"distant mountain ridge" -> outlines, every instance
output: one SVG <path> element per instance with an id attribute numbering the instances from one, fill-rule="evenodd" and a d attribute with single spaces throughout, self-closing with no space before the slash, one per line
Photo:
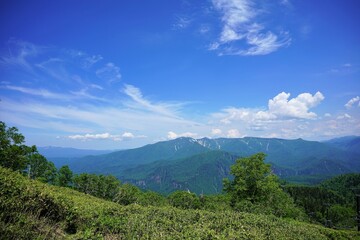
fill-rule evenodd
<path id="1" fill-rule="evenodd" d="M 87 156 L 92 155 L 98 155 L 107 154 L 115 151 L 117 150 L 100 150 L 84 149 L 70 148 L 58 147 L 50 146 L 46 146 L 44 147 L 37 147 L 39 153 L 43 155 L 48 158 L 75 158 Z"/>
<path id="2" fill-rule="evenodd" d="M 339 148 L 347 151 L 359 153 L 360 155 L 360 137 L 358 136 L 347 136 L 345 137 L 337 138 L 326 141 L 324 142 L 326 143 Z"/>
<path id="3" fill-rule="evenodd" d="M 315 176 L 322 179 L 328 176 L 351 172 L 360 172 L 360 153 L 336 146 L 331 143 L 325 142 L 308 141 L 301 139 L 289 140 L 273 138 L 257 138 L 253 137 L 237 138 L 225 138 L 211 139 L 207 138 L 197 139 L 183 137 L 174 140 L 164 141 L 138 148 L 113 152 L 108 154 L 78 158 L 66 159 L 67 163 L 74 172 L 87 172 L 101 174 L 112 174 L 122 180 L 134 183 L 141 187 L 166 193 L 179 189 L 190 190 L 199 193 L 216 193 L 221 192 L 221 182 L 223 177 L 228 177 L 230 166 L 234 163 L 236 158 L 248 156 L 260 152 L 267 154 L 266 161 L 272 164 L 273 172 L 285 179 L 302 179 Z"/>

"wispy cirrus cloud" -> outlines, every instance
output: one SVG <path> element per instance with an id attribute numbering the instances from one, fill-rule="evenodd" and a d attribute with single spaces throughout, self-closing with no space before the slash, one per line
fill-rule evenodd
<path id="1" fill-rule="evenodd" d="M 73 98 L 69 95 L 67 95 L 59 93 L 55 93 L 50 91 L 46 89 L 38 89 L 28 88 L 24 87 L 16 86 L 6 84 L 4 85 L 0 85 L 0 88 L 16 91 L 23 93 L 50 99 L 59 99 L 63 100 L 66 99 L 70 99 Z"/>
<path id="2" fill-rule="evenodd" d="M 31 58 L 35 57 L 46 49 L 46 47 L 33 44 L 29 42 L 18 40 L 13 38 L 8 41 L 8 52 L 7 54 L 0 57 L 0 64 L 6 67 L 10 67 L 13 66 L 22 68 L 30 72 L 34 71 L 33 70 L 33 66 L 30 62 Z"/>
<path id="3" fill-rule="evenodd" d="M 345 105 L 345 107 L 348 109 L 350 109 L 354 106 L 352 105 L 356 105 L 357 104 L 359 108 L 360 106 L 360 97 L 358 96 L 357 96 L 353 98 L 348 101 Z"/>
<path id="4" fill-rule="evenodd" d="M 175 23 L 173 24 L 173 28 L 176 29 L 185 29 L 189 27 L 193 20 L 190 17 L 186 16 L 176 16 L 175 19 Z"/>
<path id="5" fill-rule="evenodd" d="M 108 82 L 109 84 L 120 81 L 121 79 L 121 77 L 120 68 L 113 63 L 109 62 L 104 66 L 100 68 L 96 71 L 96 75 L 101 79 Z"/>
<path id="6" fill-rule="evenodd" d="M 154 103 L 144 97 L 140 89 L 132 85 L 126 84 L 125 83 L 123 90 L 124 93 L 131 98 L 132 101 L 127 101 L 124 103 L 132 108 L 133 108 L 145 111 L 147 111 L 173 118 L 181 118 L 178 116 L 179 110 L 186 104 L 184 103 L 168 103 L 170 102 L 165 103 L 161 102 L 157 103 Z"/>
<path id="7" fill-rule="evenodd" d="M 98 140 L 102 138 L 109 140 L 119 139 L 124 140 L 142 140 L 141 136 L 151 136 L 162 131 L 165 133 L 176 126 L 182 128 L 199 124 L 181 116 L 181 111 L 186 102 L 153 101 L 143 95 L 141 89 L 132 85 L 122 83 L 120 69 L 116 64 L 105 61 L 102 56 L 88 54 L 82 51 L 63 49 L 55 47 L 43 47 L 21 41 L 12 41 L 8 52 L 1 54 L 2 71 L 6 70 L 6 79 L 0 79 L 1 100 L 0 105 L 0 114 L 4 121 L 17 126 L 31 128 L 40 131 L 57 132 L 57 135 L 76 136 L 71 139 L 77 140 L 88 139 Z M 109 134 L 122 131 L 124 134 Z M 110 135 L 102 135 L 104 132 Z"/>
<path id="8" fill-rule="evenodd" d="M 265 24 L 260 22 L 260 17 L 266 12 L 257 8 L 256 1 L 246 0 L 213 0 L 212 3 L 214 7 L 221 15 L 222 29 L 219 38 L 210 45 L 209 50 L 217 51 L 219 55 L 235 55 L 246 56 L 265 55 L 276 51 L 280 48 L 289 45 L 291 41 L 288 31 L 280 31 L 276 33 L 266 28 Z"/>

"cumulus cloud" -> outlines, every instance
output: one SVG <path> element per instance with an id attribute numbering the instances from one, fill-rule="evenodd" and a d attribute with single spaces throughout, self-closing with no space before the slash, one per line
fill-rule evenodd
<path id="1" fill-rule="evenodd" d="M 265 28 L 265 26 L 257 21 L 260 16 L 264 11 L 258 10 L 255 5 L 254 1 L 246 0 L 213 0 L 212 2 L 215 9 L 220 12 L 222 16 L 221 20 L 223 24 L 221 33 L 219 39 L 210 45 L 209 50 L 215 50 L 219 52 L 219 55 L 240 55 L 244 56 L 249 55 L 265 55 L 273 52 L 277 50 L 281 47 L 289 45 L 291 40 L 287 32 L 283 31 L 277 34 Z"/>
<path id="2" fill-rule="evenodd" d="M 321 92 L 317 92 L 316 94 L 312 95 L 309 93 L 303 93 L 299 95 L 295 98 L 289 100 L 290 94 L 283 92 L 272 98 L 274 99 L 269 100 L 268 107 L 269 108 L 268 113 L 277 117 L 277 118 L 282 117 L 294 118 L 313 119 L 318 116 L 313 112 L 309 112 L 309 109 L 314 107 L 318 105 L 325 98 Z"/>
<path id="3" fill-rule="evenodd" d="M 193 138 L 197 136 L 198 135 L 197 133 L 187 132 L 179 134 L 176 133 L 172 131 L 169 131 L 167 135 L 167 138 L 171 140 L 171 139 L 175 139 L 181 137 L 189 137 Z"/>
<path id="4" fill-rule="evenodd" d="M 319 92 L 313 95 L 309 93 L 303 93 L 294 98 L 289 99 L 290 93 L 281 92 L 283 93 L 280 93 L 268 102 L 268 110 L 263 110 L 247 108 L 234 108 L 234 107 L 223 109 L 222 113 L 215 114 L 215 117 L 221 117 L 220 122 L 224 124 L 230 124 L 234 121 L 242 121 L 250 123 L 263 122 L 282 119 L 314 119 L 317 117 L 316 113 L 310 111 L 310 109 L 318 105 L 324 98 L 323 94 Z M 257 125 L 258 130 L 259 129 L 260 125 Z"/>
<path id="5" fill-rule="evenodd" d="M 347 109 L 351 109 L 353 106 L 353 104 L 354 106 L 357 102 L 359 107 L 360 107 L 360 97 L 358 96 L 357 96 L 353 98 L 348 101 L 345 105 L 345 106 Z"/>

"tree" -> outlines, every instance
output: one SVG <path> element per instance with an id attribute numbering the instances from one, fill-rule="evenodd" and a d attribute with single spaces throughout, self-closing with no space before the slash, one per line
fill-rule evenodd
<path id="1" fill-rule="evenodd" d="M 60 168 L 58 172 L 57 184 L 60 186 L 65 187 L 69 186 L 72 184 L 73 172 L 70 170 L 69 166 L 65 165 Z"/>
<path id="2" fill-rule="evenodd" d="M 24 145 L 25 139 L 23 135 L 19 133 L 17 127 L 12 127 L 8 128 L 4 122 L 0 121 L 0 165 L 4 167 L 9 168 L 16 171 L 21 171 L 25 170 L 28 164 L 28 156 L 33 153 L 37 151 L 35 146 L 29 147 Z"/>
<path id="3" fill-rule="evenodd" d="M 48 161 L 45 157 L 40 154 L 36 152 L 34 153 L 29 155 L 28 159 L 30 160 L 28 162 L 27 173 L 30 179 L 37 179 L 44 182 L 53 182 L 55 178 L 56 174 L 56 168 L 53 163 Z"/>
<path id="4" fill-rule="evenodd" d="M 230 172 L 234 177 L 233 182 L 226 178 L 224 181 L 224 191 L 228 193 L 232 196 L 232 201 L 235 202 L 243 200 L 247 200 L 253 203 L 258 202 L 270 197 L 269 196 L 272 190 L 279 187 L 276 176 L 271 173 L 271 169 L 269 164 L 264 164 L 265 157 L 265 153 L 259 153 L 252 156 L 245 158 L 238 159 L 235 164 L 231 166 L 231 170 Z"/>
<path id="5" fill-rule="evenodd" d="M 271 169 L 269 164 L 264 163 L 265 159 L 265 153 L 259 153 L 252 156 L 238 159 L 235 164 L 231 166 L 231 170 L 230 172 L 235 178 L 231 181 L 228 179 L 224 179 L 224 191 L 230 195 L 231 201 L 231 206 L 236 209 L 242 211 L 248 211 L 264 213 L 287 217 L 302 218 L 305 216 L 295 205 L 292 198 L 281 189 L 277 176 L 271 173 Z"/>
<path id="6" fill-rule="evenodd" d="M 99 175 L 98 178 L 98 197 L 104 198 L 105 199 L 112 200 L 115 196 L 117 193 L 120 187 L 121 183 L 115 176 L 109 175 Z"/>

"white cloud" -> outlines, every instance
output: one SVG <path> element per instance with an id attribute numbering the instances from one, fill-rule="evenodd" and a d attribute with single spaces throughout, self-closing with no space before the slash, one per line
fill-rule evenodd
<path id="1" fill-rule="evenodd" d="M 345 119 L 351 119 L 352 118 L 349 114 L 345 113 L 346 114 L 340 115 L 336 118 L 340 120 Z"/>
<path id="2" fill-rule="evenodd" d="M 18 67 L 22 68 L 29 72 L 33 72 L 33 67 L 31 63 L 29 62 L 31 58 L 36 56 L 46 47 L 36 45 L 31 43 L 15 39 L 10 39 L 8 42 L 10 53 L 8 56 L 1 56 L 0 59 L 0 63 L 4 65 Z"/>
<path id="3" fill-rule="evenodd" d="M 105 66 L 101 68 L 96 71 L 96 75 L 101 79 L 107 82 L 108 83 L 112 83 L 117 82 L 121 80 L 120 68 L 118 67 L 113 63 L 110 62 L 105 65 Z"/>
<path id="4" fill-rule="evenodd" d="M 330 117 L 333 116 L 329 113 L 326 113 L 325 112 L 324 117 Z"/>
<path id="5" fill-rule="evenodd" d="M 123 90 L 124 93 L 130 97 L 130 98 L 134 101 L 125 103 L 126 104 L 131 107 L 137 109 L 145 111 L 147 111 L 159 114 L 169 117 L 174 118 L 179 118 L 178 115 L 177 117 L 179 109 L 185 104 L 181 103 L 154 103 L 144 98 L 140 89 L 131 85 L 126 84 L 124 89 Z"/>
<path id="6" fill-rule="evenodd" d="M 8 89 L 11 90 L 16 91 L 27 94 L 38 96 L 51 99 L 59 99 L 63 100 L 71 98 L 71 96 L 63 94 L 56 93 L 49 91 L 45 89 L 35 89 L 22 87 L 18 86 L 8 85 L 3 85 L 5 86 L 0 86 L 0 88 Z"/>
<path id="7" fill-rule="evenodd" d="M 121 135 L 114 135 L 109 133 L 95 134 L 86 134 L 82 135 L 78 134 L 76 135 L 72 135 L 68 136 L 69 139 L 76 140 L 86 141 L 91 140 L 107 140 L 118 141 L 129 140 L 137 138 L 145 138 L 147 137 L 143 135 L 137 136 L 130 132 L 125 132 Z"/>
<path id="8" fill-rule="evenodd" d="M 222 130 L 217 128 L 216 129 L 212 129 L 211 131 L 211 135 L 216 136 L 221 136 L 222 134 Z"/>
<path id="9" fill-rule="evenodd" d="M 89 56 L 85 58 L 83 63 L 83 67 L 87 69 L 92 67 L 94 65 L 104 59 L 103 58 L 101 55 L 92 55 L 94 56 Z"/>
<path id="10" fill-rule="evenodd" d="M 348 109 L 352 108 L 353 105 L 357 103 L 358 103 L 359 108 L 360 106 L 360 97 L 358 96 L 357 96 L 353 98 L 348 101 L 345 105 L 346 108 Z"/>
<path id="11" fill-rule="evenodd" d="M 319 92 L 313 95 L 309 93 L 304 93 L 300 94 L 296 97 L 289 100 L 290 93 L 281 92 L 283 93 L 280 93 L 268 102 L 268 110 L 261 110 L 254 108 L 253 109 L 247 108 L 227 108 L 222 110 L 222 113 L 218 113 L 214 114 L 214 117 L 219 118 L 221 123 L 226 124 L 230 124 L 235 121 L 241 121 L 251 123 L 271 121 L 275 120 L 284 119 L 314 119 L 317 117 L 316 113 L 308 111 L 312 108 L 318 105 L 325 97 Z"/>
<path id="12" fill-rule="evenodd" d="M 177 16 L 176 19 L 175 24 L 173 26 L 174 29 L 183 29 L 187 28 L 191 24 L 192 20 L 191 18 L 184 16 Z"/>
<path id="13" fill-rule="evenodd" d="M 317 92 L 314 96 L 309 93 L 304 93 L 300 94 L 295 98 L 288 100 L 291 94 L 289 93 L 282 92 L 269 101 L 268 106 L 269 110 L 269 114 L 272 114 L 279 118 L 283 117 L 288 118 L 294 118 L 313 119 L 318 116 L 313 112 L 309 112 L 309 109 L 314 107 L 318 105 L 324 98 L 323 94 L 321 92 Z"/>
<path id="14" fill-rule="evenodd" d="M 94 96 L 88 93 L 88 88 L 85 88 L 78 91 L 70 91 L 70 94 L 66 94 L 53 92 L 46 89 L 41 89 L 23 87 L 19 86 L 7 85 L 0 85 L 0 88 L 16 91 L 27 94 L 40 97 L 47 99 L 52 99 L 59 100 L 67 102 L 77 99 L 91 99 L 105 102 L 108 101 L 104 99 L 99 97 Z M 102 87 L 95 85 L 91 85 L 92 88 L 96 88 L 99 89 Z"/>
<path id="15" fill-rule="evenodd" d="M 103 139 L 114 139 L 118 137 L 117 135 L 112 135 L 108 133 L 103 133 L 101 134 L 94 134 L 76 135 L 70 135 L 69 138 L 75 140 L 81 140 L 86 141 L 86 140 Z"/>
<path id="16" fill-rule="evenodd" d="M 212 0 L 214 8 L 222 14 L 222 18 L 221 20 L 223 24 L 221 33 L 219 39 L 210 45 L 209 50 L 215 50 L 219 52 L 219 55 L 240 55 L 244 56 L 251 55 L 265 55 L 273 52 L 284 46 L 289 45 L 291 40 L 288 33 L 282 30 L 278 35 L 266 29 L 264 25 L 256 21 L 264 11 L 256 9 L 255 2 L 248 0 Z"/>
<path id="17" fill-rule="evenodd" d="M 187 132 L 179 134 L 176 133 L 172 131 L 169 131 L 167 135 L 167 138 L 171 140 L 171 139 L 175 139 L 181 137 L 187 137 L 194 138 L 198 135 L 197 133 Z"/>
<path id="18" fill-rule="evenodd" d="M 229 138 L 238 138 L 242 137 L 239 131 L 240 130 L 234 129 L 230 129 L 229 131 L 228 129 L 227 136 Z"/>
<path id="19" fill-rule="evenodd" d="M 122 134 L 122 137 L 125 138 L 130 138 L 130 139 L 135 137 L 132 133 L 128 132 L 126 132 Z"/>

